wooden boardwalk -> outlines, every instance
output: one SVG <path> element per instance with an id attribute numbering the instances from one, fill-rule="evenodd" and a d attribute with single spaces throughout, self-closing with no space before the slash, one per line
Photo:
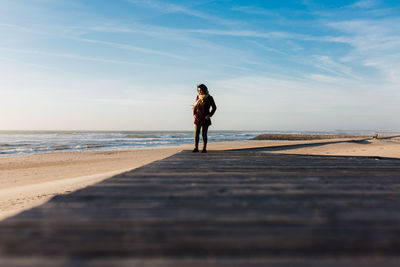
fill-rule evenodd
<path id="1" fill-rule="evenodd" d="M 270 154 L 251 150 L 245 151 L 213 151 L 203 154 L 184 151 L 168 158 L 116 176 L 97 184 L 67 195 L 57 196 L 43 205 L 0 222 L 0 265 L 31 266 L 83 266 L 266 266 L 313 266 L 400 266 L 400 160 L 359 157 L 337 157 Z"/>

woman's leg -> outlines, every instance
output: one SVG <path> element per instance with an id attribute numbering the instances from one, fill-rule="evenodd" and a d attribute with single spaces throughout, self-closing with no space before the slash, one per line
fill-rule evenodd
<path id="1" fill-rule="evenodd" d="M 194 152 L 198 152 L 199 138 L 201 126 L 196 124 L 195 125 L 195 147 L 193 151 Z"/>
<path id="2" fill-rule="evenodd" d="M 205 153 L 206 151 L 207 143 L 208 139 L 207 137 L 208 127 L 210 127 L 205 125 L 202 127 L 202 131 L 203 147 L 203 151 L 201 152 Z"/>

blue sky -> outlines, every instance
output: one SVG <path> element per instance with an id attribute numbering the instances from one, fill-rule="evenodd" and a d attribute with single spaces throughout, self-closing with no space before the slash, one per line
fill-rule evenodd
<path id="1" fill-rule="evenodd" d="M 205 83 L 216 100 L 218 110 L 213 119 L 213 130 L 325 130 L 346 129 L 399 130 L 400 94 L 400 2 L 396 0 L 326 1 L 303 0 L 281 1 L 212 1 L 192 0 L 186 1 L 90 0 L 0 0 L 0 130 L 17 129 L 50 130 L 189 130 L 193 128 L 191 107 L 196 95 L 196 84 Z"/>

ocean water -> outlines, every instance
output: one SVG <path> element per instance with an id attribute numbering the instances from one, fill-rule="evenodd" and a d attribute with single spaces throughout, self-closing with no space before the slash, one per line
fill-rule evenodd
<path id="1" fill-rule="evenodd" d="M 193 131 L 114 131 L 110 132 L 96 131 L 0 131 L 0 157 L 52 152 L 71 151 L 104 150 L 108 150 L 140 148 L 181 145 L 193 143 Z M 237 141 L 248 140 L 262 133 L 279 133 L 302 134 L 324 134 L 347 135 L 373 135 L 376 131 L 332 131 L 326 132 L 304 131 L 209 131 L 209 142 L 230 141 Z"/>

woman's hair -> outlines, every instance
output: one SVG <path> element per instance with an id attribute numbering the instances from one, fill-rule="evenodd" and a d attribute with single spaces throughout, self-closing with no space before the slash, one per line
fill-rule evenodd
<path id="1" fill-rule="evenodd" d="M 207 86 L 203 84 L 201 84 L 196 87 L 199 88 L 200 88 L 203 93 L 208 94 L 209 93 L 208 90 Z"/>

